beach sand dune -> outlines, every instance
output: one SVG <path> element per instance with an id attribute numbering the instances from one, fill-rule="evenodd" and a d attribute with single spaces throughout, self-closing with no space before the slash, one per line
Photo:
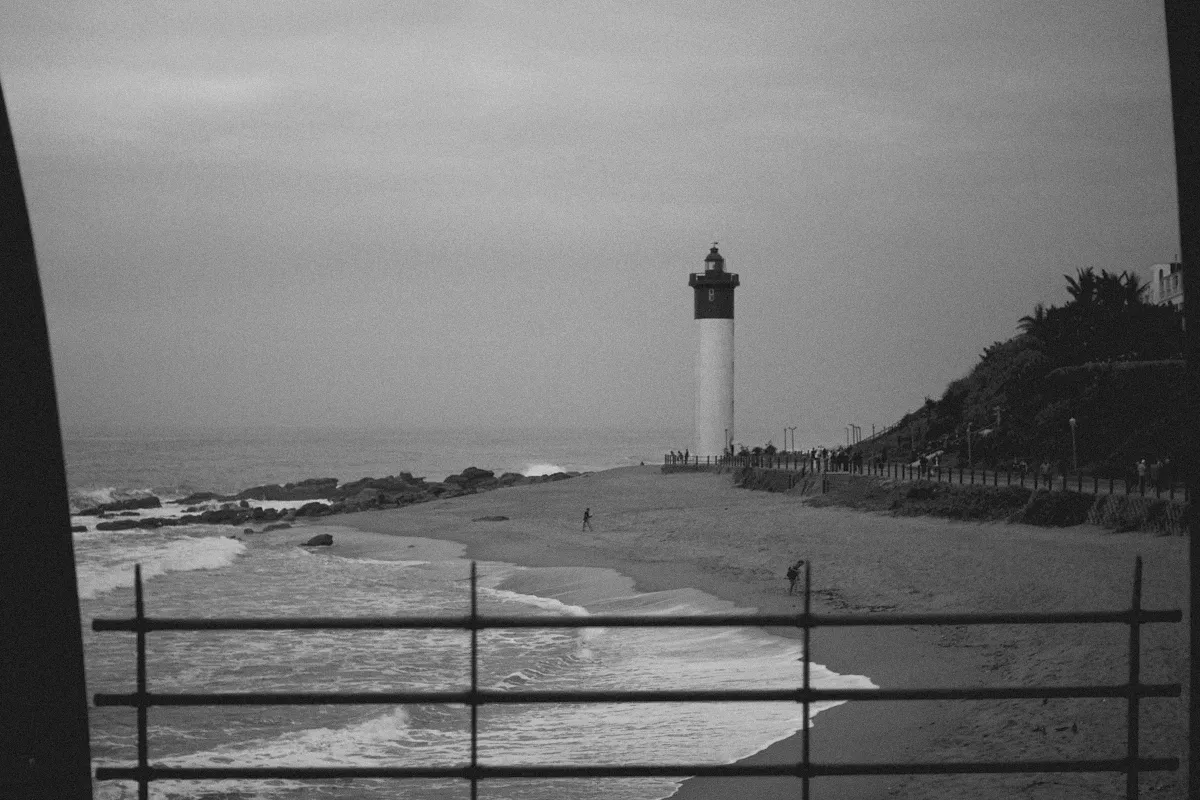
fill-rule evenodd
<path id="1" fill-rule="evenodd" d="M 1118 610 L 1129 607 L 1135 555 L 1145 559 L 1144 608 L 1185 608 L 1187 600 L 1186 542 L 1182 538 L 1110 532 L 1088 526 L 1052 529 L 809 508 L 800 497 L 738 490 L 729 476 L 703 473 L 661 474 L 656 467 L 634 467 L 589 474 L 561 482 L 516 487 L 397 509 L 337 517 L 337 523 L 364 533 L 339 538 L 333 550 L 395 558 L 395 535 L 451 540 L 466 545 L 468 557 L 534 566 L 601 566 L 629 575 L 645 591 L 692 587 L 768 614 L 800 611 L 801 598 L 787 595 L 786 565 L 800 557 L 812 562 L 815 611 L 857 613 Z M 1120 758 L 1126 741 L 1124 701 L 1112 700 L 850 703 L 819 715 L 812 730 L 813 759 L 823 762 Z M 813 658 L 838 673 L 865 674 L 882 687 L 1120 684 L 1127 679 L 1128 629 L 1117 625 L 828 629 L 813 632 Z M 821 778 L 813 782 L 813 798 L 1123 798 L 1123 775 L 1042 775 L 846 778 Z M 1141 737 L 1143 754 L 1186 758 L 1186 699 L 1144 699 Z M 1143 681 L 1186 683 L 1188 666 L 1185 623 L 1143 628 Z M 797 797 L 799 788 L 795 779 L 694 779 L 685 784 L 678 798 Z M 1140 786 L 1149 798 L 1183 798 L 1184 772 L 1143 775 Z M 794 761 L 799 755 L 796 736 L 753 757 L 757 760 Z M 591 508 L 593 531 L 581 532 L 584 507 Z M 472 521 L 485 516 L 505 516 L 508 520 Z"/>

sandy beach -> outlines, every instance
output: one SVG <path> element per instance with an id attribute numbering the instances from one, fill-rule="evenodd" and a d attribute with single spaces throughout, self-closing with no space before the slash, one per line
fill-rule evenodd
<path id="1" fill-rule="evenodd" d="M 340 516 L 329 521 L 358 531 L 337 537 L 332 552 L 348 555 L 384 555 L 396 549 L 397 535 L 447 540 L 465 545 L 468 557 L 533 566 L 595 566 L 616 569 L 646 591 L 692 587 L 768 614 L 800 611 L 801 600 L 787 594 L 784 572 L 789 561 L 804 557 L 812 562 L 815 611 L 854 613 L 1119 610 L 1129 607 L 1135 555 L 1145 559 L 1144 608 L 1184 608 L 1187 600 L 1186 546 L 1183 538 L 1109 532 L 1086 526 L 1056 530 L 1017 525 L 962 523 L 930 518 L 899 518 L 840 509 L 807 507 L 802 497 L 738 490 L 728 474 L 662 474 L 655 466 L 590 473 L 568 481 L 510 488 L 398 509 Z M 817 715 L 812 731 L 813 760 L 820 762 L 1114 758 L 1124 755 L 1126 736 L 1123 700 L 850 703 Z M 880 687 L 993 686 L 1036 684 L 1122 683 L 1127 677 L 1127 628 L 1114 625 L 821 629 L 812 636 L 813 659 L 837 672 L 866 675 Z M 1123 798 L 1123 775 L 1034 775 L 815 779 L 813 798 Z M 1145 626 L 1142 647 L 1143 681 L 1185 683 L 1188 666 L 1185 624 Z M 1143 700 L 1141 719 L 1142 755 L 1186 757 L 1185 699 Z M 685 783 L 677 798 L 796 797 L 800 788 L 794 779 L 694 779 Z M 1140 787 L 1148 798 L 1183 798 L 1182 772 L 1144 775 Z M 795 736 L 757 754 L 754 759 L 786 762 L 799 758 Z M 579 531 L 584 507 L 591 507 L 593 532 Z M 485 516 L 508 516 L 506 521 L 472 521 Z M 295 529 L 270 536 L 297 536 Z"/>

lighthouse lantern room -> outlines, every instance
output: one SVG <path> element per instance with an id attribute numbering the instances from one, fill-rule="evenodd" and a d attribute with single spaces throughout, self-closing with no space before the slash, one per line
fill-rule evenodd
<path id="1" fill-rule="evenodd" d="M 693 452 L 702 457 L 717 457 L 731 450 L 734 432 L 734 291 L 739 284 L 739 276 L 725 271 L 725 263 L 715 242 L 704 260 L 705 272 L 690 274 L 689 284 L 694 290 L 694 305 L 698 344 L 695 373 L 696 377 L 695 418 L 696 432 Z"/>

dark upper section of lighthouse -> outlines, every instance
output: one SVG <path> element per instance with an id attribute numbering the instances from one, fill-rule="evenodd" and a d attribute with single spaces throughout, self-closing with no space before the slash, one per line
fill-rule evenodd
<path id="1" fill-rule="evenodd" d="M 705 272 L 690 274 L 689 285 L 695 288 L 695 318 L 734 319 L 734 290 L 739 284 L 739 275 L 725 272 L 723 259 L 714 243 L 705 259 Z"/>

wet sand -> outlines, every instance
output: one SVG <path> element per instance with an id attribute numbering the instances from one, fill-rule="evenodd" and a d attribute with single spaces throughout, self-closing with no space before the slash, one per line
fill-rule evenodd
<path id="1" fill-rule="evenodd" d="M 333 551 L 387 557 L 395 534 L 442 539 L 466 545 L 468 557 L 534 566 L 605 566 L 632 577 L 641 591 L 692 587 L 764 613 L 793 613 L 802 609 L 801 598 L 788 595 L 785 568 L 798 557 L 813 564 L 814 611 L 856 613 L 1120 610 L 1129 607 L 1135 554 L 1145 559 L 1144 608 L 1185 608 L 1187 600 L 1186 542 L 1180 537 L 1112 533 L 1088 526 L 1063 529 L 911 518 L 807 507 L 799 496 L 751 492 L 733 487 L 730 476 L 693 473 L 662 475 L 657 467 L 634 467 L 589 474 L 567 481 L 510 488 L 398 509 L 334 517 L 328 521 L 364 532 L 337 540 Z M 1020 760 L 1121 757 L 1126 743 L 1124 701 L 1093 700 L 849 703 L 819 714 L 810 732 L 814 762 Z M 1127 679 L 1128 629 L 1117 625 L 819 629 L 812 634 L 813 659 L 838 673 L 865 674 L 882 687 L 1120 684 Z M 1122 798 L 1125 778 L 1119 775 L 1033 775 L 823 778 L 813 780 L 813 798 Z M 1141 702 L 1142 755 L 1186 757 L 1185 699 L 1150 699 Z M 1185 623 L 1143 627 L 1143 681 L 1186 683 L 1188 663 Z M 676 797 L 688 799 L 797 797 L 800 783 L 792 778 L 764 779 L 690 779 Z M 1182 798 L 1185 772 L 1143 775 L 1141 787 L 1149 798 Z M 792 737 L 752 757 L 756 761 L 793 762 L 799 759 L 799 737 Z M 580 532 L 584 507 L 591 507 L 593 531 Z M 507 516 L 506 521 L 472 521 L 483 516 Z"/>

